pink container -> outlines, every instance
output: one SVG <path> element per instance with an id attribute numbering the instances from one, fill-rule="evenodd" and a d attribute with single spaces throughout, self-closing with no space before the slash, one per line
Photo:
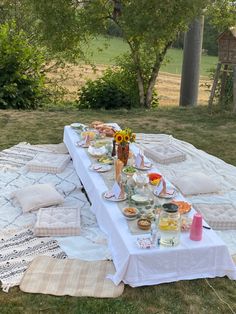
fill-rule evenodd
<path id="1" fill-rule="evenodd" d="M 192 224 L 190 230 L 190 239 L 196 241 L 200 241 L 202 238 L 202 216 L 198 213 L 196 213 L 193 218 Z"/>

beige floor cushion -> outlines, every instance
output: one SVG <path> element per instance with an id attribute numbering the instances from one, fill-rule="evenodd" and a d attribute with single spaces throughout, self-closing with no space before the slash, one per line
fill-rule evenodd
<path id="1" fill-rule="evenodd" d="M 182 152 L 173 146 L 167 145 L 162 145 L 154 143 L 152 144 L 144 145 L 140 145 L 143 149 L 145 155 L 155 161 L 162 164 L 167 164 L 179 162 L 183 161 L 186 159 L 186 155 Z"/>
<path id="2" fill-rule="evenodd" d="M 69 162 L 71 158 L 70 159 L 70 155 L 66 154 L 43 153 L 42 153 L 38 153 L 35 157 L 26 164 L 26 167 L 29 171 L 34 172 L 41 172 L 52 173 L 54 174 L 63 172 L 63 171 Z"/>
<path id="3" fill-rule="evenodd" d="M 50 294 L 60 296 L 64 295 L 77 296 L 84 296 L 102 298 L 113 298 L 118 297 L 123 293 L 124 287 L 123 282 L 116 287 L 110 279 L 106 279 L 107 274 L 114 274 L 115 270 L 112 261 L 85 261 L 73 259 L 61 260 L 41 256 L 34 259 L 30 266 L 25 273 L 20 285 L 20 289 L 24 292 Z"/>
<path id="4" fill-rule="evenodd" d="M 38 236 L 65 236 L 80 235 L 80 208 L 60 207 L 50 207 L 48 208 L 42 208 L 38 211 L 37 215 L 37 219 L 36 223 L 34 227 L 34 234 Z"/>
<path id="5" fill-rule="evenodd" d="M 62 204 L 64 201 L 64 199 L 62 195 L 58 193 L 54 186 L 51 184 L 34 184 L 18 190 L 14 191 L 11 195 L 19 204 L 24 212 L 27 212 L 36 210 L 42 207 L 46 207 L 56 205 Z"/>
<path id="6" fill-rule="evenodd" d="M 172 184 L 178 188 L 184 195 L 192 195 L 203 194 L 216 193 L 220 191 L 220 186 L 211 178 L 203 173 L 199 172 L 187 172 L 189 173 L 185 173 L 180 177 L 175 177 L 171 179 Z"/>
<path id="7" fill-rule="evenodd" d="M 201 204 L 197 203 L 199 204 L 193 204 L 193 207 L 199 212 L 200 212 L 206 221 L 213 229 L 224 230 L 236 229 L 236 209 L 231 203 L 225 204 Z"/>

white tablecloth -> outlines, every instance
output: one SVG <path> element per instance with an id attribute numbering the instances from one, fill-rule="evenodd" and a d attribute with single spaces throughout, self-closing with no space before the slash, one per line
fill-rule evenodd
<path id="1" fill-rule="evenodd" d="M 133 287 L 156 284 L 175 281 L 202 278 L 208 278 L 228 276 L 231 279 L 236 279 L 236 268 L 225 244 L 216 234 L 213 230 L 203 229 L 203 241 L 190 241 L 188 233 L 181 233 L 181 244 L 176 247 L 169 248 L 161 247 L 149 249 L 139 249 L 136 243 L 137 236 L 132 235 L 129 230 L 126 221 L 116 203 L 107 201 L 102 198 L 102 193 L 107 191 L 107 187 L 101 175 L 89 170 L 90 161 L 87 155 L 86 149 L 77 147 L 75 143 L 79 140 L 78 136 L 74 130 L 67 125 L 64 130 L 64 141 L 73 160 L 74 166 L 83 184 L 92 204 L 92 210 L 96 215 L 100 228 L 107 234 L 114 264 L 115 264 L 116 272 L 113 276 L 109 276 L 116 285 L 121 281 Z"/>

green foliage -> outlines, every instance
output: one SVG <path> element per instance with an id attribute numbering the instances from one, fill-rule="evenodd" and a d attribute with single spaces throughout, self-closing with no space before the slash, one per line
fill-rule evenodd
<path id="1" fill-rule="evenodd" d="M 114 78 L 107 73 L 105 76 L 94 81 L 88 80 L 84 86 L 83 86 L 79 92 L 79 98 L 78 103 L 79 109 L 114 109 L 123 108 L 130 109 L 131 105 L 131 99 L 129 95 L 122 89 Z"/>
<path id="2" fill-rule="evenodd" d="M 33 109 L 37 108 L 44 97 L 45 89 L 45 76 L 43 71 L 44 67 L 44 57 L 42 52 L 39 48 L 32 46 L 23 31 L 18 32 L 14 23 L 5 23 L 0 28 L 0 109 L 12 108 L 15 109 Z"/>
<path id="3" fill-rule="evenodd" d="M 220 71 L 220 76 L 218 82 L 215 93 L 215 98 L 214 98 L 216 102 L 222 109 L 227 110 L 232 110 L 233 102 L 233 68 L 229 64 L 228 71 L 224 73 L 226 73 L 226 79 L 225 84 L 224 95 L 225 96 L 221 97 L 222 81 L 222 80 L 224 72 Z M 216 68 L 211 68 L 209 76 L 211 80 L 213 80 L 215 76 L 215 74 Z M 211 85 L 207 86 L 209 90 L 211 89 Z"/>

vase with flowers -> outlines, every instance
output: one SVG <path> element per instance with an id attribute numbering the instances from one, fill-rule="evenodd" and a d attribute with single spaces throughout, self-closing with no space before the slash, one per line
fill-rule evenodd
<path id="1" fill-rule="evenodd" d="M 124 166 L 126 166 L 128 161 L 129 155 L 129 144 L 135 141 L 136 136 L 132 131 L 130 128 L 126 128 L 122 130 L 120 130 L 115 132 L 114 137 L 114 142 L 117 146 L 117 158 L 123 162 Z"/>

